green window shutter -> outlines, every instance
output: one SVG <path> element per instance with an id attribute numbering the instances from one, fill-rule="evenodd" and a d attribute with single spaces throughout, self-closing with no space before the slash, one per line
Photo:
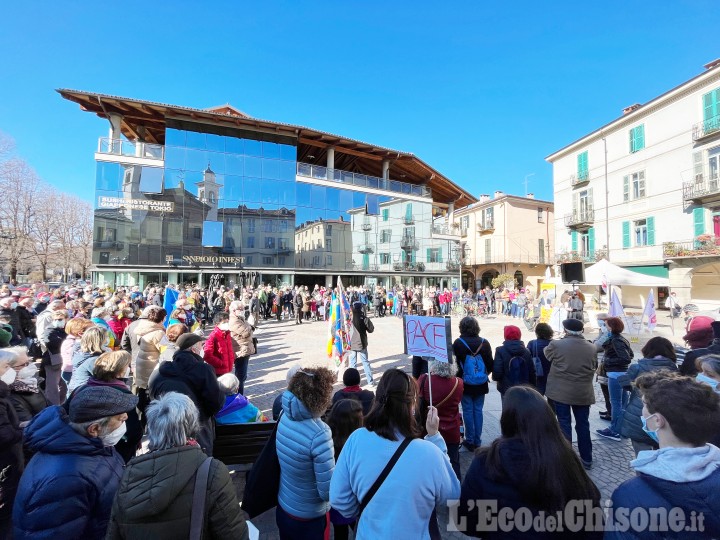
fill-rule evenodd
<path id="1" fill-rule="evenodd" d="M 636 151 L 639 150 L 643 149 L 645 147 L 644 130 L 644 124 L 639 126 L 636 129 Z"/>
<path id="2" fill-rule="evenodd" d="M 591 227 L 588 231 L 588 244 L 590 253 L 594 255 L 595 247 L 595 242 L 594 227 Z"/>
<path id="3" fill-rule="evenodd" d="M 388 221 L 389 217 L 389 209 L 383 209 L 382 213 L 383 221 Z"/>
<path id="4" fill-rule="evenodd" d="M 577 231 L 572 231 L 571 234 L 571 251 L 576 252 L 578 248 L 578 236 Z"/>
<path id="5" fill-rule="evenodd" d="M 578 180 L 585 180 L 588 176 L 588 153 L 586 150 L 577 156 L 577 172 Z"/>
<path id="6" fill-rule="evenodd" d="M 625 220 L 622 224 L 623 247 L 624 248 L 629 248 L 631 244 L 630 243 L 630 222 Z"/>
<path id="7" fill-rule="evenodd" d="M 654 221 L 654 217 L 651 216 L 646 219 L 648 245 L 651 246 L 655 245 L 655 238 Z"/>
<path id="8" fill-rule="evenodd" d="M 705 229 L 704 208 L 695 208 L 693 211 L 694 231 L 694 234 L 696 237 L 705 233 Z"/>
<path id="9" fill-rule="evenodd" d="M 703 117 L 706 122 L 719 114 L 720 114 L 720 89 L 716 89 L 702 96 L 703 106 Z"/>
<path id="10" fill-rule="evenodd" d="M 438 249 L 438 262 L 441 263 L 443 262 L 442 257 L 442 247 L 441 247 L 439 248 Z"/>
<path id="11" fill-rule="evenodd" d="M 414 251 L 412 251 L 411 256 L 411 262 L 414 263 L 416 262 L 416 252 Z"/>
<path id="12" fill-rule="evenodd" d="M 431 248 L 427 248 L 426 251 L 426 262 L 430 262 L 431 260 Z"/>
<path id="13" fill-rule="evenodd" d="M 412 218 L 412 204 L 410 203 L 409 202 L 406 206 L 406 219 L 409 220 Z"/>

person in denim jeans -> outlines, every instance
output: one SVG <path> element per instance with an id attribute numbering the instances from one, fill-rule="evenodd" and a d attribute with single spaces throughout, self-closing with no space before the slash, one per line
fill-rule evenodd
<path id="1" fill-rule="evenodd" d="M 464 385 L 463 395 L 461 401 L 465 430 L 463 446 L 469 451 L 473 451 L 481 445 L 483 421 L 483 410 L 485 397 L 489 390 L 488 382 L 481 384 L 467 384 L 464 368 L 465 360 L 468 355 L 472 355 L 479 349 L 485 365 L 485 370 L 488 377 L 493 371 L 493 360 L 492 347 L 488 341 L 479 336 L 480 328 L 477 320 L 473 317 L 464 317 L 459 324 L 460 337 L 453 344 L 453 352 L 458 365 L 458 377 L 463 379 Z"/>
<path id="2" fill-rule="evenodd" d="M 592 445 L 589 428 L 589 408 L 595 401 L 593 382 L 597 365 L 597 347 L 584 339 L 582 321 L 575 319 L 567 319 L 562 322 L 566 335 L 561 339 L 551 341 L 544 349 L 545 356 L 551 365 L 547 380 L 546 393 L 547 398 L 552 401 L 562 431 L 568 441 L 572 443 L 572 424 L 571 413 L 575 420 L 575 429 L 578 440 L 578 448 L 583 465 L 587 469 L 592 468 Z"/>
<path id="3" fill-rule="evenodd" d="M 610 332 L 605 340 L 600 346 L 604 351 L 603 363 L 608 381 L 608 386 L 611 408 L 611 427 L 596 431 L 597 435 L 620 442 L 621 438 L 619 433 L 624 409 L 626 408 L 630 393 L 623 388 L 630 383 L 627 373 L 628 368 L 634 356 L 629 343 L 622 335 L 624 328 L 622 320 L 616 317 L 610 317 L 604 322 Z"/>
<path id="4" fill-rule="evenodd" d="M 362 363 L 366 378 L 367 384 L 371 386 L 375 385 L 368 358 L 367 344 L 368 346 L 367 333 L 374 332 L 374 324 L 365 316 L 362 303 L 358 301 L 352 304 L 352 322 L 354 329 L 353 335 L 351 339 L 351 350 L 349 354 L 349 361 L 350 367 L 357 368 L 358 357 Z"/>

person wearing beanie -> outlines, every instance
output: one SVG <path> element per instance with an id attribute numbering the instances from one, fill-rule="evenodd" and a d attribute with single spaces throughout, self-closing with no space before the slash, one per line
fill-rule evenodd
<path id="1" fill-rule="evenodd" d="M 553 402 L 560 427 L 568 441 L 572 443 L 572 415 L 575 419 L 579 453 L 584 467 L 589 470 L 592 466 L 592 444 L 590 435 L 589 416 L 590 407 L 595 401 L 595 393 L 593 383 L 597 367 L 597 346 L 585 340 L 583 334 L 584 324 L 578 319 L 568 319 L 562 322 L 566 335 L 561 339 L 551 341 L 544 351 L 547 359 L 551 364 L 547 380 L 546 397 Z"/>
<path id="2" fill-rule="evenodd" d="M 711 335 L 707 336 L 707 331 L 703 328 L 691 330 L 685 337 L 687 342 L 690 344 L 693 350 L 686 353 L 682 364 L 679 369 L 680 373 L 683 375 L 694 377 L 698 374 L 698 368 L 696 364 L 696 360 L 703 356 L 711 354 L 720 354 L 720 321 L 714 321 L 710 323 L 710 329 Z M 693 344 L 688 337 L 693 332 L 700 334 L 700 342 L 694 341 L 701 347 L 693 347 Z M 701 343 L 709 337 L 713 338 L 709 345 L 702 346 Z M 691 338 L 696 338 L 696 336 L 691 336 Z"/>
<path id="3" fill-rule="evenodd" d="M 493 378 L 497 383 L 497 388 L 502 397 L 510 387 L 518 385 L 536 385 L 536 373 L 532 355 L 521 340 L 521 329 L 514 325 L 505 325 L 504 330 L 504 341 L 502 345 L 496 348 L 494 357 L 493 370 Z"/>
<path id="4" fill-rule="evenodd" d="M 332 402 L 333 404 L 342 399 L 355 399 L 361 403 L 363 410 L 363 415 L 367 415 L 372 405 L 374 394 L 372 391 L 361 389 L 360 385 L 361 379 L 359 371 L 355 368 L 350 367 L 346 369 L 343 375 L 343 383 L 345 387 L 339 390 L 333 395 Z"/>
<path id="5" fill-rule="evenodd" d="M 86 540 L 105 539 L 113 501 L 123 473 L 124 462 L 113 446 L 125 435 L 127 412 L 137 406 L 138 400 L 136 396 L 107 387 L 85 387 L 74 395 L 67 413 L 62 406 L 51 406 L 40 412 L 25 429 L 25 446 L 34 454 L 20 481 L 13 509 L 14 539 L 51 538 L 82 538 Z"/>

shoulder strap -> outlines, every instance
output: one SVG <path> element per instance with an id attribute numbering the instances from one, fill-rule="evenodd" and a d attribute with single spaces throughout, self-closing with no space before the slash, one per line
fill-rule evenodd
<path id="1" fill-rule="evenodd" d="M 480 352 L 483 345 L 485 341 L 484 338 L 480 337 L 480 344 L 477 349 L 473 355 L 473 356 L 477 356 Z"/>
<path id="2" fill-rule="evenodd" d="M 379 489 L 405 450 L 409 445 L 412 440 L 410 437 L 404 439 L 404 440 L 395 452 L 383 470 L 361 502 L 358 513 L 358 522 L 365 508 Z"/>
<path id="3" fill-rule="evenodd" d="M 443 400 L 433 406 L 437 409 L 447 401 L 454 393 L 458 385 L 459 378 L 455 377 L 455 380 L 453 388 Z"/>
<path id="4" fill-rule="evenodd" d="M 209 474 L 209 469 L 212 461 L 212 457 L 208 457 L 203 462 L 198 469 L 195 476 L 195 484 L 193 494 L 193 498 L 191 514 L 190 535 L 190 540 L 200 540 L 202 536 L 207 487 Z"/>

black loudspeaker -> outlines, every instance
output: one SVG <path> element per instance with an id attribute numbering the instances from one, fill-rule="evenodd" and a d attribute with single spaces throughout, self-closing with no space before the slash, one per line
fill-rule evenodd
<path id="1" fill-rule="evenodd" d="M 584 262 L 575 262 L 569 263 L 561 264 L 561 275 L 563 283 L 571 283 L 574 281 L 581 283 L 585 282 L 584 266 Z"/>

